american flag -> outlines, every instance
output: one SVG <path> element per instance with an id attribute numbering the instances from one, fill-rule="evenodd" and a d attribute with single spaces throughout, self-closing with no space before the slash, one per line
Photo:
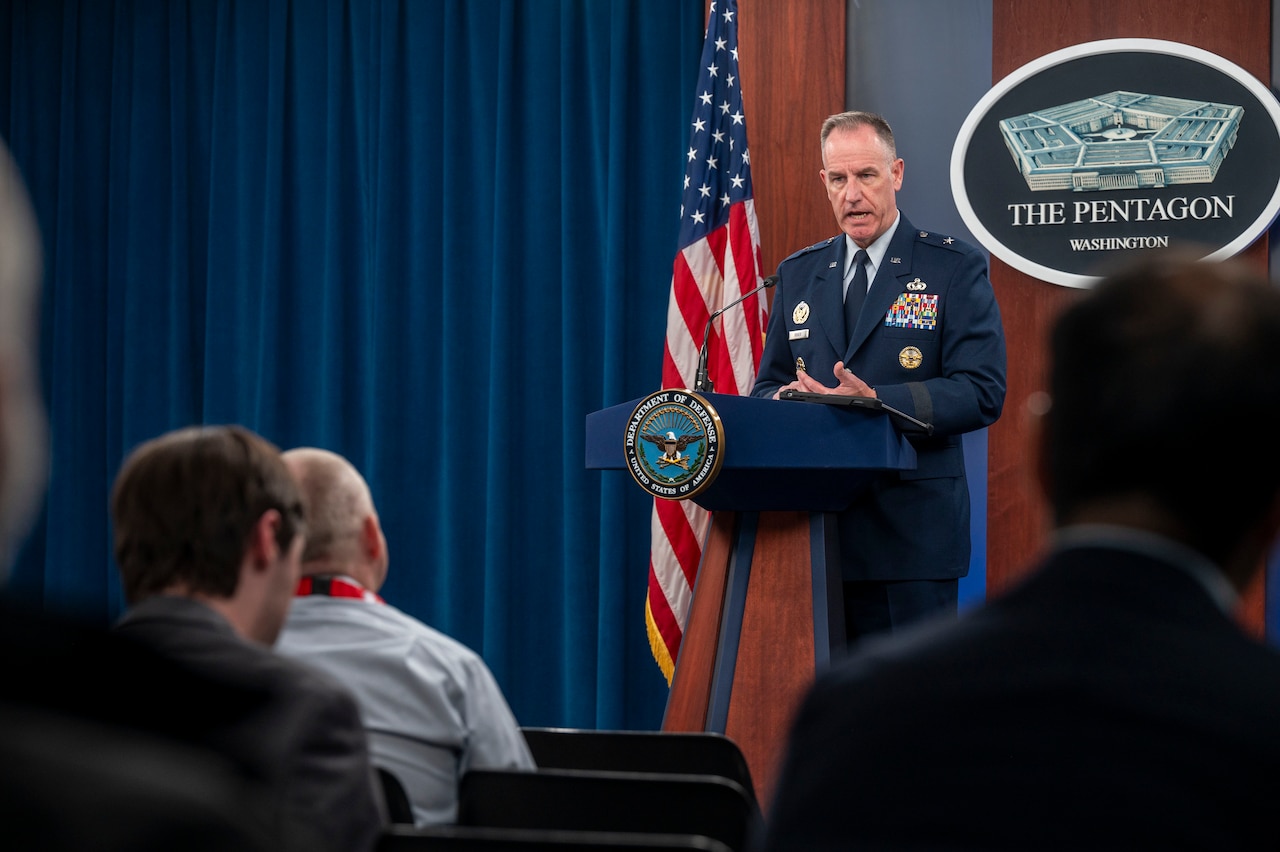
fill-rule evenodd
<path id="1" fill-rule="evenodd" d="M 761 282 L 760 241 L 754 206 L 738 58 L 737 0 L 715 0 L 710 8 L 686 156 L 678 251 L 674 259 L 663 366 L 662 388 L 693 388 L 704 333 L 710 314 L 754 289 Z M 693 502 L 655 499 L 651 530 L 651 554 L 646 618 L 653 655 L 671 683 L 710 516 Z M 767 317 L 766 301 L 754 295 L 721 316 L 709 336 L 708 372 L 717 393 L 748 394 L 760 360 Z"/>

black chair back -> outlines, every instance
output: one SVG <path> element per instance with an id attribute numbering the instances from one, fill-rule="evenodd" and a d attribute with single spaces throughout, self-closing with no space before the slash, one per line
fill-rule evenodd
<path id="1" fill-rule="evenodd" d="M 571 852 L 732 852 L 724 843 L 702 836 L 628 833 L 624 832 L 585 832 L 525 829 L 482 828 L 450 825 L 421 827 L 393 826 L 382 835 L 374 852 L 551 852 L 556 849 Z"/>
<path id="2" fill-rule="evenodd" d="M 756 801 L 756 796 L 751 774 L 742 751 L 732 739 L 720 733 L 602 730 L 566 728 L 522 727 L 522 731 L 538 767 L 548 769 L 571 769 L 717 775 L 735 781 Z"/>
<path id="3" fill-rule="evenodd" d="M 507 770 L 471 770 L 461 778 L 457 825 L 479 827 L 654 834 L 701 835 L 723 843 L 731 850 L 743 850 L 760 829 L 759 810 L 740 784 L 722 777 L 707 775 L 539 769 L 536 773 Z"/>
<path id="4" fill-rule="evenodd" d="M 401 824 L 414 825 L 414 820 L 412 806 L 402 783 L 392 772 L 382 767 L 375 767 L 381 787 L 389 821 L 393 824 Z"/>

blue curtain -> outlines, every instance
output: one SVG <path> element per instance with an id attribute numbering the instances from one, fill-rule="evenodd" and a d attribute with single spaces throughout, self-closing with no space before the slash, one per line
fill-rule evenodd
<path id="1" fill-rule="evenodd" d="M 6 0 L 0 3 L 0 128 L 29 184 L 45 240 L 42 363 L 52 429 L 52 477 L 43 519 L 21 555 L 10 587 L 20 598 L 108 623 L 123 607 L 111 554 L 108 494 L 122 457 L 141 440 L 189 423 L 243 423 L 283 447 L 314 444 L 345 454 L 366 474 L 380 509 L 393 560 L 385 597 L 484 654 L 523 724 L 652 728 L 660 723 L 667 687 L 648 650 L 643 620 L 651 503 L 623 472 L 584 470 L 584 416 L 658 387 L 686 137 L 703 27 L 702 0 Z"/>

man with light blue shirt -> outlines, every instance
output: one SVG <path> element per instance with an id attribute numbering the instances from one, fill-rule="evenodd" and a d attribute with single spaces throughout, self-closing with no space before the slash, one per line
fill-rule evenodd
<path id="1" fill-rule="evenodd" d="M 385 602 L 377 593 L 386 579 L 389 562 L 387 546 L 367 483 L 347 460 L 323 449 L 299 448 L 284 453 L 283 458 L 300 485 L 308 504 L 308 534 L 300 584 L 276 649 L 327 672 L 355 692 L 369 740 L 372 762 L 395 777 L 406 790 L 417 825 L 447 824 L 456 818 L 458 780 L 469 769 L 534 769 L 534 763 L 520 729 L 490 670 L 475 652 Z"/>
<path id="2" fill-rule="evenodd" d="M 1014 589 L 951 622 L 931 624 L 869 645 L 819 678 L 797 716 L 769 820 L 768 851 L 833 849 L 918 850 L 1243 849 L 1275 846 L 1274 806 L 1280 790 L 1280 655 L 1241 627 L 1237 619 L 1238 595 L 1256 579 L 1280 532 L 1280 456 L 1269 445 L 1280 427 L 1280 291 L 1245 265 L 1158 256 L 1105 280 L 1062 313 L 1051 332 L 1049 394 L 1034 409 L 1042 412 L 1035 470 L 1052 507 L 1056 533 L 1042 562 Z"/>

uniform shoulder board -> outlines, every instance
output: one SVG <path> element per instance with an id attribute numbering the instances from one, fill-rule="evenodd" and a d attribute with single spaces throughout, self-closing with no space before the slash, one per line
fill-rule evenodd
<path id="1" fill-rule="evenodd" d="M 816 250 L 828 247 L 836 240 L 839 235 L 836 235 L 801 249 L 793 253 L 783 260 L 784 262 Z"/>
<path id="2" fill-rule="evenodd" d="M 970 245 L 962 240 L 945 234 L 923 230 L 918 230 L 916 236 L 918 240 L 933 245 L 959 252 L 966 252 L 972 249 Z"/>

